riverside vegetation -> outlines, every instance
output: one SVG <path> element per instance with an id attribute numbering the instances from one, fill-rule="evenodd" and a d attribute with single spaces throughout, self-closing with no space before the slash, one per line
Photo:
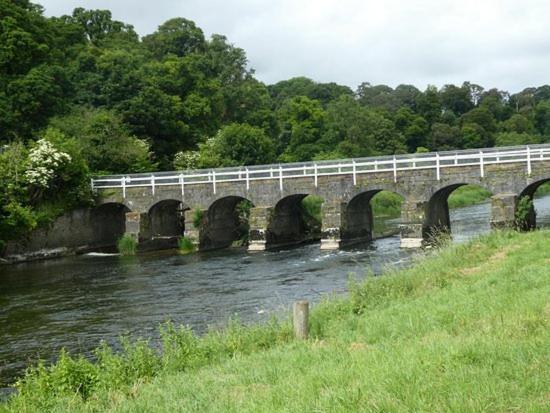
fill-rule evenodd
<path id="1" fill-rule="evenodd" d="M 547 230 L 527 233 L 495 232 L 464 244 L 446 246 L 419 259 L 411 268 L 357 281 L 351 280 L 348 296 L 327 298 L 313 308 L 310 320 L 310 340 L 294 341 L 289 320 L 274 320 L 262 325 L 245 326 L 234 320 L 222 331 L 212 331 L 199 339 L 189 329 L 168 324 L 161 326 L 162 351 L 153 348 L 145 341 L 122 341 L 122 351 L 116 352 L 104 344 L 95 352 L 93 361 L 62 353 L 55 365 L 32 367 L 16 386 L 20 392 L 0 408 L 0 412 L 61 411 L 162 412 L 166 411 L 257 412 L 290 411 L 495 411 L 548 411 L 550 383 L 550 334 L 548 297 L 550 293 L 550 234 Z"/>
<path id="2" fill-rule="evenodd" d="M 256 79 L 245 52 L 222 35 L 214 34 L 208 38 L 193 21 L 178 16 L 161 24 L 156 31 L 140 38 L 131 25 L 114 19 L 108 10 L 75 9 L 70 16 L 45 17 L 41 6 L 26 0 L 0 0 L 2 23 L 0 27 L 0 256 L 6 242 L 25 238 L 36 228 L 51 225 L 56 217 L 74 208 L 94 205 L 88 179 L 93 174 L 200 168 L 371 156 L 432 150 L 448 150 L 550 142 L 550 86 L 530 87 L 514 94 L 466 82 L 461 85 L 428 86 L 424 91 L 407 84 L 392 87 L 364 82 L 355 89 L 334 83 L 319 83 L 304 77 L 298 77 L 267 85 Z"/>

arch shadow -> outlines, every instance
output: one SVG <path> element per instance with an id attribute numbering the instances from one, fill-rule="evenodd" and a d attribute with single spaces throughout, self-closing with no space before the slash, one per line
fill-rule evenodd
<path id="1" fill-rule="evenodd" d="M 316 217 L 304 208 L 303 202 L 309 194 L 303 193 L 287 196 L 279 200 L 273 208 L 271 219 L 267 228 L 266 237 L 266 246 L 271 249 L 300 244 L 320 240 L 320 218 Z M 319 222 L 313 222 L 318 220 Z"/>
<path id="2" fill-rule="evenodd" d="M 235 195 L 230 195 L 215 200 L 208 208 L 202 220 L 200 232 L 200 238 L 199 242 L 201 250 L 209 250 L 225 248 L 232 246 L 242 246 L 247 244 L 248 240 L 248 219 L 250 208 L 254 206 L 251 201 L 246 198 Z"/>
<path id="3" fill-rule="evenodd" d="M 100 205 L 92 209 L 91 216 L 93 225 L 94 243 L 100 248 L 114 247 L 119 239 L 124 235 L 126 227 L 126 213 L 131 212 L 131 210 L 125 205 L 121 203 L 112 202 Z"/>
<path id="4" fill-rule="evenodd" d="M 442 235 L 452 235 L 452 218 L 450 213 L 449 198 L 457 189 L 465 187 L 477 187 L 481 191 L 485 191 L 488 199 L 493 193 L 487 188 L 476 183 L 470 184 L 465 182 L 448 185 L 434 192 L 427 203 L 425 209 L 425 217 L 422 231 L 424 239 L 428 241 L 433 240 Z M 459 228 L 461 237 L 467 237 L 475 234 L 484 228 L 487 232 L 490 228 L 491 210 L 491 206 L 478 206 L 486 211 L 477 211 L 483 215 L 487 215 L 487 219 L 480 221 L 475 218 L 477 214 L 469 218 L 466 216 L 461 218 L 461 224 Z M 477 204 L 481 204 L 484 202 L 477 202 L 477 197 L 483 197 L 484 193 L 475 194 L 469 195 L 465 192 L 461 198 L 455 198 L 457 207 L 466 206 L 473 206 Z"/>
<path id="5" fill-rule="evenodd" d="M 147 215 L 148 219 L 149 232 L 152 239 L 169 238 L 180 237 L 184 232 L 185 226 L 184 221 L 184 212 L 190 208 L 179 200 L 171 199 L 165 199 L 154 204 L 150 207 Z"/>

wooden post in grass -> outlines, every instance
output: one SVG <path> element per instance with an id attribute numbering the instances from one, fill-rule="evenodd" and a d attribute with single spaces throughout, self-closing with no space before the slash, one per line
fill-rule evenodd
<path id="1" fill-rule="evenodd" d="M 301 300 L 294 303 L 293 308 L 293 316 L 294 334 L 297 339 L 307 339 L 309 329 L 308 325 L 309 311 L 309 302 L 306 300 Z"/>

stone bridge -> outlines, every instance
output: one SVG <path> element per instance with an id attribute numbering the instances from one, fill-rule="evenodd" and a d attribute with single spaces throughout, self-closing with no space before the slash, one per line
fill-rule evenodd
<path id="1" fill-rule="evenodd" d="M 108 176 L 92 179 L 92 185 L 98 196 L 98 208 L 103 210 L 102 217 L 110 217 L 109 228 L 114 239 L 124 233 L 130 234 L 144 244 L 152 241 L 175 239 L 185 233 L 202 250 L 227 247 L 242 235 L 243 228 L 238 209 L 241 201 L 248 200 L 251 204 L 249 223 L 249 251 L 255 251 L 303 242 L 308 239 L 300 206 L 301 200 L 309 194 L 323 197 L 322 211 L 321 249 L 334 249 L 353 243 L 372 240 L 373 216 L 370 202 L 374 195 L 382 190 L 394 192 L 403 197 L 400 232 L 402 247 L 419 247 L 435 230 L 450 230 L 448 197 L 458 187 L 469 184 L 481 186 L 491 192 L 491 223 L 494 228 L 513 225 L 518 199 L 524 196 L 532 197 L 538 187 L 550 179 L 550 145 L 529 146 L 515 147 L 344 160 L 178 172 Z M 530 225 L 535 226 L 535 213 L 530 213 Z"/>

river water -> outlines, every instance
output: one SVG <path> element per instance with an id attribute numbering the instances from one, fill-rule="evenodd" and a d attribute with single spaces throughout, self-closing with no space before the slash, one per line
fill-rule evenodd
<path id="1" fill-rule="evenodd" d="M 316 302 L 325 294 L 345 292 L 351 274 L 359 280 L 369 272 L 376 274 L 388 267 L 406 266 L 419 251 L 399 249 L 399 236 L 377 239 L 370 244 L 337 251 L 320 251 L 318 243 L 289 249 L 250 254 L 240 248 L 181 256 L 170 250 L 127 258 L 117 256 L 87 255 L 9 266 L 0 266 L 0 388 L 14 381 L 26 366 L 39 358 L 51 360 L 63 346 L 71 352 L 87 353 L 103 340 L 113 344 L 121 334 L 156 339 L 159 323 L 170 320 L 178 324 L 188 324 L 200 334 L 210 327 L 222 326 L 233 315 L 246 322 L 258 322 L 287 310 L 293 301 L 304 298 Z M 451 211 L 453 239 L 458 243 L 489 230 L 489 204 L 485 203 Z M 535 200 L 539 224 L 548 224 L 550 220 L 550 196 Z M 397 227 L 397 221 L 387 223 Z"/>

